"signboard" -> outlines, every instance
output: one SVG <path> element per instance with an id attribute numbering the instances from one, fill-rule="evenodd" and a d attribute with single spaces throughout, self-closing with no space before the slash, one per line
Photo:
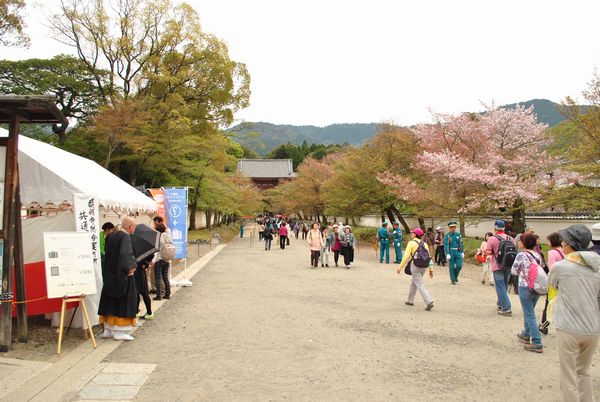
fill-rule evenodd
<path id="1" fill-rule="evenodd" d="M 164 190 L 162 189 L 149 189 L 150 192 L 153 198 L 157 204 L 158 209 L 157 212 L 158 216 L 162 217 L 165 223 L 167 220 L 166 221 L 165 205 Z"/>
<path id="2" fill-rule="evenodd" d="M 186 244 L 187 242 L 187 188 L 166 188 L 164 192 L 166 219 L 167 226 L 171 231 L 171 236 L 176 249 L 175 258 L 180 259 L 185 259 L 187 252 Z"/>
<path id="3" fill-rule="evenodd" d="M 43 232 L 45 259 L 45 268 L 48 298 L 61 298 L 68 295 L 97 294 L 95 271 L 89 233 L 67 232 Z"/>
<path id="4" fill-rule="evenodd" d="M 95 269 L 99 272 L 101 272 L 101 267 L 99 235 L 100 226 L 99 223 L 99 208 L 97 199 L 93 197 L 80 193 L 76 193 L 74 196 L 74 208 L 77 232 L 85 232 L 89 233 L 88 238 L 92 248 L 92 253 Z"/>

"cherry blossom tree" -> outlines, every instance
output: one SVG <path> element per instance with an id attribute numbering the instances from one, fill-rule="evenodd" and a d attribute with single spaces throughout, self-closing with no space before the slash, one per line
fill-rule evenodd
<path id="1" fill-rule="evenodd" d="M 466 113 L 459 115 L 433 114 L 434 124 L 416 126 L 415 132 L 423 151 L 417 156 L 414 163 L 415 169 L 425 174 L 426 180 L 419 183 L 391 172 L 380 175 L 378 180 L 397 189 L 396 194 L 424 203 L 430 204 L 447 213 L 457 212 L 461 220 L 461 230 L 464 234 L 464 214 L 468 212 L 490 212 L 497 209 L 504 213 L 511 213 L 513 220 L 513 229 L 518 232 L 524 230 L 525 204 L 537 200 L 549 181 L 559 161 L 546 153 L 547 139 L 544 132 L 547 126 L 537 122 L 533 109 L 519 106 L 513 109 L 490 108 L 483 114 Z"/>

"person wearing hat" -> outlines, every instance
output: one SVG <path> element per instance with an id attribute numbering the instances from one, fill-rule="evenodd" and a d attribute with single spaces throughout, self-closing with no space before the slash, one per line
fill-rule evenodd
<path id="1" fill-rule="evenodd" d="M 383 222 L 382 227 L 378 229 L 376 236 L 379 244 L 380 254 L 380 263 L 383 263 L 384 255 L 385 254 L 386 265 L 390 263 L 389 258 L 390 260 L 389 253 L 389 233 L 387 228 L 388 224 L 387 222 Z"/>
<path id="2" fill-rule="evenodd" d="M 407 300 L 405 304 L 409 306 L 414 306 L 414 300 L 417 290 L 418 290 L 426 305 L 426 310 L 429 311 L 433 308 L 433 299 L 426 288 L 424 282 L 424 275 L 428 268 L 424 267 L 417 267 L 412 261 L 421 243 L 422 243 L 424 248 L 429 251 L 428 246 L 422 239 L 424 235 L 423 229 L 415 228 L 410 231 L 412 239 L 407 244 L 402 261 L 397 270 L 397 274 L 403 272 L 409 263 L 412 279 Z M 430 258 L 429 267 L 429 275 L 431 279 L 433 276 L 433 263 Z"/>
<path id="3" fill-rule="evenodd" d="M 600 223 L 597 223 L 592 226 L 591 230 L 592 236 L 592 240 L 593 245 L 591 249 L 593 251 L 600 255 Z"/>
<path id="4" fill-rule="evenodd" d="M 435 248 L 435 263 L 439 266 L 445 266 L 447 261 L 446 262 L 446 257 L 444 249 L 444 231 L 439 225 L 436 229 L 436 233 L 434 241 Z"/>
<path id="5" fill-rule="evenodd" d="M 455 231 L 458 225 L 456 221 L 448 222 L 449 231 L 444 238 L 444 248 L 448 261 L 451 284 L 455 286 L 458 281 L 458 277 L 461 270 L 464 256 L 464 246 L 461 234 Z"/>
<path id="6" fill-rule="evenodd" d="M 402 246 L 403 236 L 402 231 L 399 227 L 399 223 L 395 222 L 393 224 L 393 229 L 392 233 L 393 239 L 393 243 L 395 254 L 395 263 L 399 264 L 401 262 L 402 258 Z"/>
<path id="7" fill-rule="evenodd" d="M 558 291 L 554 313 L 554 323 L 557 330 L 557 343 L 560 365 L 560 382 L 563 400 L 568 401 L 594 401 L 594 388 L 590 373 L 592 359 L 600 338 L 600 255 L 588 249 L 593 234 L 587 226 L 577 223 L 558 232 L 562 239 L 562 245 L 566 258 L 556 263 L 549 274 L 549 286 Z"/>
<path id="8" fill-rule="evenodd" d="M 495 235 L 489 238 L 487 242 L 485 254 L 491 256 L 492 266 L 492 270 L 497 298 L 498 315 L 505 316 L 512 316 L 512 308 L 509 296 L 508 295 L 508 288 L 510 284 L 511 273 L 510 270 L 503 270 L 498 261 L 500 242 L 507 239 L 514 243 L 514 239 L 505 233 L 506 224 L 505 221 L 499 219 L 495 221 L 494 227 L 495 231 Z"/>

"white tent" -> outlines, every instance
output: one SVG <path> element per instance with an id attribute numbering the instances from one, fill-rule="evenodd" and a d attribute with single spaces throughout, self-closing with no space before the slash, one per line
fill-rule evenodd
<path id="1" fill-rule="evenodd" d="M 57 207 L 63 204 L 72 204 L 74 193 L 83 193 L 98 199 L 101 208 L 105 213 L 100 216 L 101 223 L 105 220 L 106 212 L 112 210 L 122 213 L 153 213 L 157 211 L 156 202 L 93 161 L 73 154 L 42 142 L 20 135 L 19 140 L 19 166 L 21 203 L 25 205 L 38 204 L 43 207 L 50 203 Z M 57 209 L 57 213 L 46 216 L 23 220 L 24 255 L 26 274 L 39 269 L 39 264 L 44 261 L 42 232 L 47 231 L 76 231 L 75 218 L 72 209 L 62 210 Z M 99 291 L 97 295 L 91 295 L 86 298 L 86 304 L 91 315 L 92 324 L 97 323 L 97 304 L 100 296 Z M 98 292 L 102 285 L 101 272 L 96 273 Z M 81 316 L 72 322 L 74 327 L 82 327 Z M 0 127 L 0 136 L 8 137 L 8 131 Z"/>

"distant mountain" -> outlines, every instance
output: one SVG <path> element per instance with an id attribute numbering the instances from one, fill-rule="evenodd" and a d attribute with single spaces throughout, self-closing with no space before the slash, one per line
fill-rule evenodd
<path id="1" fill-rule="evenodd" d="M 309 126 L 277 125 L 265 122 L 245 123 L 232 128 L 229 130 L 238 134 L 237 141 L 264 156 L 277 146 L 281 144 L 291 143 L 299 146 L 305 141 L 309 144 L 342 144 L 361 145 L 374 136 L 378 130 L 378 124 L 374 123 L 364 124 L 360 123 L 350 124 L 335 124 L 324 127 Z M 504 108 L 513 108 L 520 104 L 526 107 L 533 106 L 538 122 L 547 124 L 551 127 L 555 126 L 567 118 L 560 113 L 560 105 L 547 99 L 534 99 L 528 101 L 500 106 Z"/>
<path id="2" fill-rule="evenodd" d="M 361 145 L 369 139 L 373 137 L 378 130 L 378 124 L 374 123 L 366 124 L 359 123 L 353 124 L 335 124 L 324 127 L 310 126 L 277 125 L 264 122 L 258 122 L 256 123 L 247 123 L 231 128 L 230 131 L 234 132 L 240 137 L 236 139 L 240 144 L 247 146 L 263 156 L 279 145 L 289 143 L 300 145 L 305 141 L 309 144 L 322 144 L 326 145 L 335 144 L 342 144 L 346 143 L 354 145 Z"/>

